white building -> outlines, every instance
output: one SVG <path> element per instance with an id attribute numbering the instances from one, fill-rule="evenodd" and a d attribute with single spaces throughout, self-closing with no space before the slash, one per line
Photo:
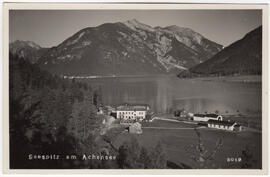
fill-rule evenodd
<path id="1" fill-rule="evenodd" d="M 117 110 L 117 119 L 132 120 L 139 120 L 137 119 L 141 120 L 145 119 L 146 115 L 146 110 Z"/>
<path id="2" fill-rule="evenodd" d="M 223 119 L 221 115 L 213 114 L 194 114 L 193 116 L 193 120 L 195 121 L 199 121 L 206 122 L 210 120 L 222 121 Z"/>
<path id="3" fill-rule="evenodd" d="M 147 111 L 149 110 L 149 106 L 147 105 L 135 105 L 125 104 L 127 105 L 122 105 L 117 107 L 116 114 L 116 118 L 121 120 L 122 121 L 126 122 L 137 121 L 141 121 L 145 119 L 146 117 Z"/>
<path id="4" fill-rule="evenodd" d="M 237 122 L 224 121 L 210 120 L 207 122 L 207 126 L 210 128 L 220 129 L 224 130 L 235 131 L 240 131 L 242 130 L 242 126 L 236 123 Z"/>

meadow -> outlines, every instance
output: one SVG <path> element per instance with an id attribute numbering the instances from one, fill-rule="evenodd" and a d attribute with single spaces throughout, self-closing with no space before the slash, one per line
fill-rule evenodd
<path id="1" fill-rule="evenodd" d="M 205 128 L 197 129 L 201 134 L 202 142 L 208 152 L 209 153 L 213 152 L 217 142 L 221 139 L 222 144 L 219 150 L 218 150 L 211 161 L 210 159 L 204 167 L 200 166 L 200 163 L 194 161 L 188 152 L 191 148 L 192 145 L 198 145 L 198 137 L 193 129 L 194 125 L 179 122 L 179 123 L 163 121 L 161 120 L 156 120 L 151 123 L 143 124 L 143 133 L 138 135 L 134 135 L 126 133 L 119 135 L 115 141 L 115 145 L 118 146 L 132 137 L 130 136 L 135 136 L 141 145 L 151 149 L 156 143 L 161 142 L 165 150 L 167 159 L 177 164 L 184 164 L 189 166 L 192 168 L 214 168 L 212 169 L 221 168 L 229 169 L 242 168 L 246 162 L 250 168 L 254 168 L 256 169 L 261 168 L 261 132 L 255 132 L 244 131 L 240 132 L 231 132 L 220 130 Z M 236 159 L 241 158 L 241 162 L 227 162 L 228 158 L 232 158 Z M 244 151 L 249 153 L 249 158 L 242 157 Z M 184 128 L 182 129 L 172 129 L 172 127 L 179 128 Z M 146 128 L 149 127 L 156 127 L 156 129 L 152 128 Z M 168 126 L 168 130 L 163 128 Z M 158 127 L 163 127 L 162 130 Z"/>

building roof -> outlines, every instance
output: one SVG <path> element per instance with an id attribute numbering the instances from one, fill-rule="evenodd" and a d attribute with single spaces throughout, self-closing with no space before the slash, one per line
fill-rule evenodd
<path id="1" fill-rule="evenodd" d="M 231 126 L 236 123 L 234 122 L 228 121 L 224 121 L 212 120 L 208 120 L 208 122 L 207 123 L 219 125 L 224 125 Z"/>
<path id="2" fill-rule="evenodd" d="M 211 117 L 216 118 L 220 115 L 214 114 L 207 114 L 204 116 L 209 117 Z"/>
<path id="3" fill-rule="evenodd" d="M 194 116 L 199 117 L 200 117 L 204 118 L 205 116 L 205 114 L 194 114 Z"/>
<path id="4" fill-rule="evenodd" d="M 220 115 L 214 114 L 194 114 L 194 116 L 204 118 L 210 118 L 208 117 L 215 118 L 216 118 Z"/>
<path id="5" fill-rule="evenodd" d="M 116 107 L 123 106 L 137 106 L 150 107 L 148 104 L 134 103 L 123 103 L 125 104 L 121 104 Z"/>
<path id="6" fill-rule="evenodd" d="M 125 105 L 121 105 L 117 106 L 117 110 L 120 111 L 118 110 L 129 111 L 143 111 L 147 110 L 148 107 L 149 109 L 149 105 L 145 104 L 123 104 Z"/>
<path id="7" fill-rule="evenodd" d="M 142 108 L 117 108 L 117 111 L 146 111 L 146 109 Z"/>

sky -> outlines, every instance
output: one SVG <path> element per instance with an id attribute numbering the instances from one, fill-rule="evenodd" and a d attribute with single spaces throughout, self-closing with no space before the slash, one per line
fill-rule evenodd
<path id="1" fill-rule="evenodd" d="M 60 43 L 80 30 L 87 27 L 95 27 L 105 23 L 123 22 L 128 20 L 135 19 L 141 22 L 154 27 L 159 26 L 163 27 L 171 25 L 176 25 L 182 27 L 187 27 L 201 34 L 205 37 L 224 46 L 228 46 L 229 45 L 237 40 L 241 39 L 244 35 L 262 24 L 262 14 L 261 10 L 10 10 L 9 29 L 9 34 L 10 42 L 17 40 L 33 41 L 42 47 L 51 47 L 59 45 Z"/>

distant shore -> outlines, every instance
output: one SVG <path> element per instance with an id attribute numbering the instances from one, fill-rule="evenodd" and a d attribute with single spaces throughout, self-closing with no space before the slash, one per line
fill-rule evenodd
<path id="1" fill-rule="evenodd" d="M 182 79 L 186 79 L 202 81 L 212 81 L 229 82 L 237 82 L 254 83 L 258 83 L 256 82 L 261 83 L 262 81 L 262 76 L 260 75 L 243 75 L 241 76 L 227 76 L 211 77 L 204 77 L 188 78 L 179 78 Z"/>
<path id="2" fill-rule="evenodd" d="M 230 82 L 244 82 L 248 83 L 250 82 L 254 83 L 258 82 L 262 82 L 262 76 L 260 75 L 243 75 L 241 76 L 221 76 L 209 77 L 211 76 L 206 77 L 202 77 L 184 78 L 178 78 L 181 80 L 185 80 L 204 81 L 211 81 Z M 64 78 L 69 79 L 92 79 L 111 78 L 141 78 L 146 77 L 144 78 L 159 77 L 164 77 L 162 78 L 171 77 L 178 77 L 175 75 L 171 74 L 165 75 L 167 74 L 162 74 L 158 75 L 99 75 L 81 76 L 63 76 Z"/>
<path id="3" fill-rule="evenodd" d="M 108 78 L 141 78 L 146 77 L 144 78 L 159 77 L 176 77 L 176 75 L 172 74 L 158 74 L 154 75 L 154 74 L 152 75 L 98 75 L 82 76 L 63 76 L 64 78 L 71 79 L 75 78 L 76 79 L 91 79 Z"/>

